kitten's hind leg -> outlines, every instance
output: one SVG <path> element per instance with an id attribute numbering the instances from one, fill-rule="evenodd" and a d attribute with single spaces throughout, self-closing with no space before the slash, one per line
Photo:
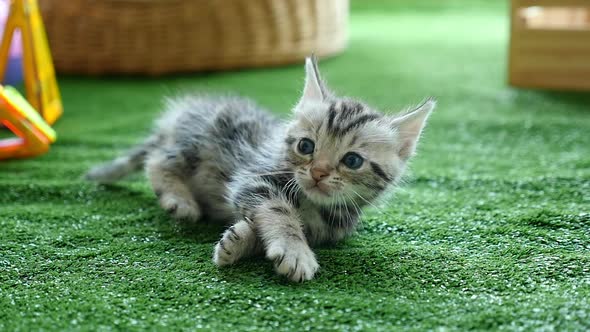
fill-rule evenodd
<path id="1" fill-rule="evenodd" d="M 189 167 L 182 154 L 171 151 L 156 150 L 151 153 L 146 162 L 146 174 L 152 185 L 154 191 L 159 200 L 161 206 L 176 219 L 182 220 L 197 221 L 201 216 L 201 211 L 186 183 L 189 178 Z"/>
<path id="2" fill-rule="evenodd" d="M 257 253 L 262 253 L 262 249 L 261 245 L 257 239 L 253 223 L 250 221 L 243 220 L 238 222 L 226 230 L 215 247 L 213 258 L 214 263 L 219 266 L 224 266 L 231 265 L 237 262 L 238 260 L 247 256 L 251 256 Z"/>

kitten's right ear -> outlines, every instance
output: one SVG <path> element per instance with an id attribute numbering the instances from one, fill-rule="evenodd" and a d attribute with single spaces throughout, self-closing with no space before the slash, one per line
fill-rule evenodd
<path id="1" fill-rule="evenodd" d="M 305 65 L 306 77 L 305 81 L 305 85 L 301 102 L 310 101 L 314 101 L 316 102 L 323 101 L 326 96 L 325 89 L 321 80 L 317 64 L 317 58 L 313 55 L 306 58 Z"/>
<path id="2" fill-rule="evenodd" d="M 414 153 L 416 145 L 426 121 L 436 105 L 436 100 L 433 98 L 429 98 L 419 106 L 409 112 L 397 117 L 395 117 L 391 123 L 392 128 L 394 128 L 399 135 L 398 140 L 399 140 L 398 155 L 404 160 L 408 160 Z"/>

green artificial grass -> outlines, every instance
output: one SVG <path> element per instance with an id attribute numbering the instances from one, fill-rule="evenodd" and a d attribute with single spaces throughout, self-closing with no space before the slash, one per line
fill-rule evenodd
<path id="1" fill-rule="evenodd" d="M 34 159 L 0 162 L 0 330 L 169 330 L 343 330 L 389 331 L 396 330 L 590 330 L 590 95 L 520 90 L 506 86 L 508 24 L 506 3 L 477 0 L 427 1 L 352 3 L 350 48 L 341 56 L 319 63 L 322 71 L 336 91 L 359 97 L 380 108 L 395 111 L 433 94 L 440 102 L 423 136 L 408 182 L 384 207 L 367 211 L 359 235 L 341 244 L 316 250 L 322 270 L 312 282 L 292 285 L 274 274 L 270 263 L 262 259 L 251 259 L 231 268 L 217 269 L 211 261 L 212 250 L 222 228 L 206 223 L 196 231 L 178 231 L 159 207 L 145 180 L 139 175 L 113 187 L 95 186 L 79 179 L 92 164 L 110 159 L 139 140 L 148 132 L 153 118 L 159 113 L 162 97 L 182 91 L 235 92 L 252 97 L 279 113 L 285 115 L 296 101 L 303 82 L 303 66 L 161 78 L 119 78 L 97 79 L 59 77 L 66 112 L 55 126 L 60 138 L 48 154 Z"/>

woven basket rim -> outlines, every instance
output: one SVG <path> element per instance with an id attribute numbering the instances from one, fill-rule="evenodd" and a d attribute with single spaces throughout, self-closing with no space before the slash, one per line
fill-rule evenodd
<path id="1" fill-rule="evenodd" d="M 179 2 L 192 1 L 190 0 L 101 0 L 99 1 L 108 2 L 118 2 L 137 3 L 166 3 Z M 71 1 L 73 0 L 69 0 L 67 1 Z M 88 0 L 84 0 L 86 1 Z"/>
<path id="2" fill-rule="evenodd" d="M 299 61 L 312 52 L 322 56 L 334 55 L 344 50 L 347 44 L 348 0 L 130 0 L 39 0 L 57 71 L 61 73 L 138 73 L 157 74 L 191 71 L 224 70 L 240 68 L 282 65 Z"/>

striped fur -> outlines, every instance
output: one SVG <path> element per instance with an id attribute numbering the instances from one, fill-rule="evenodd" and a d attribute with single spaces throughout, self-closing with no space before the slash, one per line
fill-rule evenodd
<path id="1" fill-rule="evenodd" d="M 398 116 L 386 116 L 356 100 L 338 97 L 331 93 L 320 78 L 316 62 L 310 58 L 306 62 L 306 82 L 302 98 L 294 109 L 293 118 L 281 122 L 250 100 L 236 97 L 214 97 L 190 95 L 169 99 L 165 113 L 157 122 L 154 134 L 128 154 L 90 170 L 86 178 L 100 182 L 114 182 L 143 166 L 161 205 L 176 219 L 194 221 L 204 217 L 231 224 L 215 247 L 214 262 L 220 266 L 229 265 L 246 256 L 262 253 L 274 263 L 276 271 L 294 281 L 310 280 L 319 267 L 311 246 L 338 241 L 354 232 L 363 206 L 369 204 L 396 185 L 414 148 L 424 123 L 435 102 L 429 101 L 412 111 Z M 344 164 L 343 158 L 348 152 L 363 157 L 363 163 L 355 170 Z M 297 149 L 302 138 L 310 139 L 316 145 L 312 154 L 304 155 Z M 312 175 L 321 171 L 324 177 L 316 183 Z"/>

